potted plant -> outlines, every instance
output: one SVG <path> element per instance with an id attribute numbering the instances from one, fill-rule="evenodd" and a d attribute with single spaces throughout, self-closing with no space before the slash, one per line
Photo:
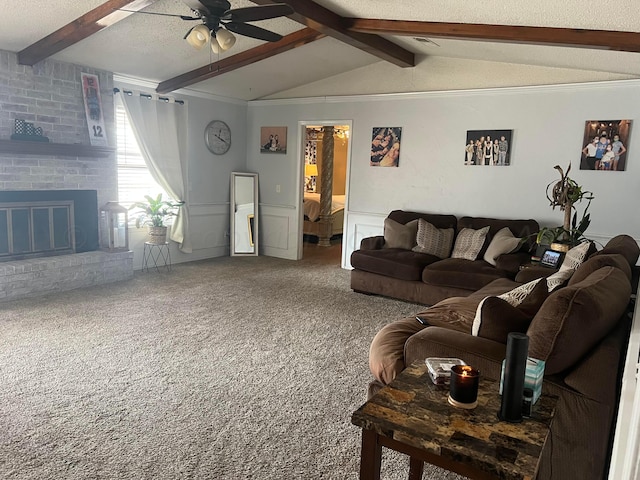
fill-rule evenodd
<path id="1" fill-rule="evenodd" d="M 147 224 L 148 228 L 148 233 L 147 242 L 155 244 L 166 244 L 167 230 L 165 223 L 168 219 L 177 215 L 179 207 L 185 202 L 173 202 L 162 199 L 162 195 L 160 192 L 155 199 L 149 195 L 145 195 L 146 202 L 136 202 L 128 209 L 140 209 L 132 215 L 136 220 L 136 227 L 139 228 Z"/>
<path id="2" fill-rule="evenodd" d="M 553 227 L 544 227 L 538 232 L 536 240 L 539 245 L 549 245 L 553 250 L 566 251 L 577 244 L 587 240 L 584 233 L 590 224 L 590 215 L 588 211 L 591 201 L 594 197 L 593 193 L 582 188 L 575 180 L 571 179 L 568 175 L 571 168 L 570 163 L 565 173 L 558 164 L 554 167 L 560 174 L 560 180 L 547 185 L 546 194 L 553 210 L 557 207 L 564 212 L 563 226 Z M 575 204 L 584 199 L 589 200 L 579 222 Z"/>

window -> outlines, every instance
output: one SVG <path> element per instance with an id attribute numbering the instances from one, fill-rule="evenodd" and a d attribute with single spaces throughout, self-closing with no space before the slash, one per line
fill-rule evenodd
<path id="1" fill-rule="evenodd" d="M 163 199 L 170 199 L 170 197 L 151 175 L 143 157 L 134 135 L 122 101 L 119 95 L 115 95 L 115 105 L 117 148 L 118 190 L 118 199 L 120 204 L 128 209 L 135 201 L 144 201 L 144 195 L 150 195 L 155 198 L 158 193 L 162 193 Z"/>

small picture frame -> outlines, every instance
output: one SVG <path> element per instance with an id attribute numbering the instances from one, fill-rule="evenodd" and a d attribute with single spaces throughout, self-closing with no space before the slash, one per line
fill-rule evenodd
<path id="1" fill-rule="evenodd" d="M 540 264 L 543 266 L 555 269 L 558 269 L 562 263 L 564 257 L 564 253 L 556 251 L 550 249 L 546 249 L 543 254 L 540 260 Z"/>
<path id="2" fill-rule="evenodd" d="M 286 154 L 287 150 L 287 126 L 269 126 L 267 127 L 261 127 L 260 142 L 260 152 L 265 153 Z"/>

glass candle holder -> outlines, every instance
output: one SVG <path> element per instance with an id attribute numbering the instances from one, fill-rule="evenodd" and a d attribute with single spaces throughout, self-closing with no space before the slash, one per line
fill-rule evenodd
<path id="1" fill-rule="evenodd" d="M 451 368 L 450 387 L 450 393 L 448 399 L 449 403 L 454 406 L 459 408 L 472 409 L 477 406 L 477 401 L 479 381 L 479 371 L 471 366 L 465 365 L 456 365 Z"/>

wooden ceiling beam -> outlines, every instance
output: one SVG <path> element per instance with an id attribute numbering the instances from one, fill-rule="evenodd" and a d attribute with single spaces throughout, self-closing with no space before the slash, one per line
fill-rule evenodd
<path id="1" fill-rule="evenodd" d="M 18 53 L 18 63 L 31 66 L 90 36 L 95 33 L 124 19 L 133 13 L 117 10 L 125 7 L 129 10 L 138 11 L 156 2 L 158 0 L 109 0 L 35 43 L 27 47 Z"/>
<path id="2" fill-rule="evenodd" d="M 345 22 L 345 18 L 309 0 L 283 0 L 293 8 L 295 12 L 287 17 L 311 28 L 382 59 L 402 67 L 415 67 L 415 54 L 390 41 L 378 35 L 374 35 L 354 31 L 347 28 L 350 21 Z M 254 4 L 263 5 L 277 3 L 281 0 L 252 0 Z"/>
<path id="3" fill-rule="evenodd" d="M 210 64 L 161 82 L 156 89 L 157 93 L 164 94 L 229 72 L 261 60 L 271 57 L 314 41 L 324 37 L 323 33 L 310 28 L 305 28 L 285 36 L 281 40 L 273 43 L 269 42 Z"/>
<path id="4" fill-rule="evenodd" d="M 443 37 L 483 41 L 493 41 L 513 43 L 577 47 L 633 52 L 640 52 L 640 33 L 630 32 L 544 27 L 476 24 L 410 21 L 351 18 L 344 21 L 350 31 L 362 33 L 426 37 Z"/>

